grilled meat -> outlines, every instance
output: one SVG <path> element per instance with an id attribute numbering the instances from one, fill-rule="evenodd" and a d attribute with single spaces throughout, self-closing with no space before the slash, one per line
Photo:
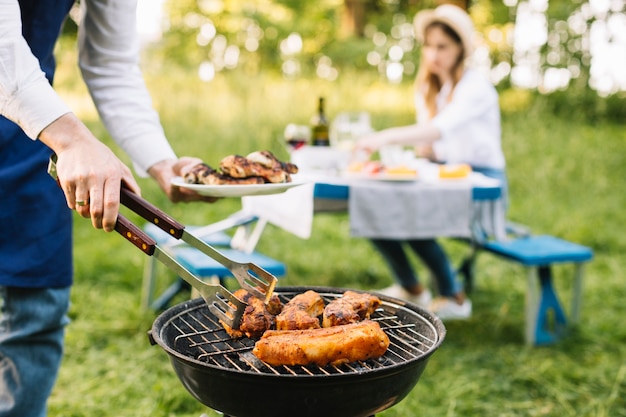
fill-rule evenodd
<path id="1" fill-rule="evenodd" d="M 291 178 L 289 173 L 280 167 L 268 167 L 240 155 L 231 155 L 222 159 L 220 163 L 220 169 L 226 174 L 235 178 L 243 178 L 255 176 L 261 177 L 270 183 L 279 183 L 290 182 Z"/>
<path id="2" fill-rule="evenodd" d="M 283 305 L 279 298 L 276 294 L 273 294 L 270 298 L 269 302 L 265 305 L 269 313 L 275 316 L 281 313 L 282 309 L 283 309 Z"/>
<path id="3" fill-rule="evenodd" d="M 386 351 L 390 342 L 388 337 L 380 327 L 378 323 L 370 320 L 327 328 L 285 331 L 271 330 L 265 332 L 262 338 L 257 341 L 253 350 L 253 354 L 264 362 L 274 366 L 285 365 L 303 365 L 316 364 L 322 366 L 329 364 L 334 365 L 365 360 L 382 356 Z"/>
<path id="4" fill-rule="evenodd" d="M 298 172 L 298 168 L 296 164 L 281 161 L 277 158 L 269 151 L 257 151 L 247 155 L 246 158 L 251 161 L 258 163 L 268 168 L 279 169 L 283 170 L 290 174 L 295 174 Z"/>
<path id="5" fill-rule="evenodd" d="M 257 177 L 235 178 L 220 173 L 216 171 L 204 178 L 204 184 L 211 185 L 235 185 L 258 184 L 264 184 L 266 183 L 265 179 L 261 177 Z"/>
<path id="6" fill-rule="evenodd" d="M 329 327 L 358 322 L 369 318 L 372 313 L 381 305 L 380 299 L 373 295 L 351 291 L 346 291 L 341 298 L 338 298 L 330 302 L 324 309 L 322 327 Z"/>
<path id="7" fill-rule="evenodd" d="M 258 339 L 265 331 L 275 327 L 275 315 L 281 311 L 282 305 L 277 295 L 272 296 L 267 306 L 264 301 L 254 296 L 244 289 L 238 289 L 233 295 L 242 301 L 248 304 L 245 310 L 238 330 L 233 329 L 223 322 L 221 322 L 228 334 L 232 337 L 237 338 L 245 336 L 249 338 Z"/>
<path id="8" fill-rule="evenodd" d="M 222 322 L 223 327 L 231 337 L 237 338 L 245 336 L 254 339 L 261 337 L 265 331 L 272 330 L 287 331 L 326 328 L 360 322 L 369 318 L 372 313 L 379 307 L 381 303 L 379 298 L 370 294 L 346 291 L 342 297 L 332 301 L 326 306 L 320 294 L 311 290 L 295 295 L 284 307 L 278 296 L 274 294 L 267 305 L 244 289 L 239 289 L 233 294 L 248 305 L 245 310 L 238 330 L 234 330 Z M 319 322 L 322 315 L 323 321 Z"/>
<path id="9" fill-rule="evenodd" d="M 276 318 L 276 330 L 290 330 L 305 329 L 320 328 L 320 321 L 318 317 L 324 312 L 324 302 L 321 296 L 315 291 L 309 290 L 304 293 L 295 296 L 283 307 L 282 311 Z"/>
<path id="10" fill-rule="evenodd" d="M 213 168 L 208 165 L 204 163 L 202 163 L 193 167 L 189 172 L 185 174 L 183 178 L 186 183 L 191 184 L 205 184 L 205 178 L 210 175 L 216 172 Z"/>
<path id="11" fill-rule="evenodd" d="M 184 175 L 184 181 L 189 184 L 223 185 L 259 184 L 267 183 L 264 178 L 260 177 L 234 178 L 223 174 L 215 170 L 207 164 L 203 163 L 197 165 Z"/>
<path id="12" fill-rule="evenodd" d="M 239 155 L 231 155 L 223 158 L 220 164 L 220 171 L 214 169 L 210 166 L 204 163 L 196 165 L 191 171 L 184 175 L 184 182 L 191 184 L 222 185 L 279 183 L 291 182 L 291 174 L 297 173 L 298 169 L 296 165 L 288 162 L 282 162 L 269 151 L 259 151 L 249 154 L 247 158 Z"/>

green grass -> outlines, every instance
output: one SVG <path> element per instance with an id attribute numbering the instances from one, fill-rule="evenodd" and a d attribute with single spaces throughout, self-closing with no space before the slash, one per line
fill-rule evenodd
<path id="1" fill-rule="evenodd" d="M 587 268 L 581 326 L 559 344 L 538 348 L 523 345 L 525 274 L 521 268 L 485 254 L 479 258 L 477 286 L 472 296 L 475 312 L 469 321 L 447 323 L 447 339 L 432 358 L 420 382 L 404 401 L 379 415 L 384 416 L 626 416 L 626 327 L 622 324 L 626 313 L 624 274 L 626 270 L 625 201 L 626 190 L 623 157 L 626 147 L 623 125 L 585 125 L 573 114 L 570 120 L 560 120 L 531 107 L 524 112 L 506 114 L 503 121 L 504 145 L 509 165 L 512 219 L 531 226 L 534 232 L 555 235 L 593 247 L 596 256 Z M 67 329 L 66 357 L 49 404 L 52 417 L 168 417 L 218 416 L 190 396 L 175 375 L 164 352 L 157 346 L 150 346 L 147 335 L 156 314 L 139 308 L 144 255 L 115 233 L 109 235 L 92 229 L 89 222 L 77 216 L 75 222 L 76 283 L 73 291 L 71 313 L 73 321 Z M 376 129 L 412 121 L 410 85 L 390 86 L 354 74 L 344 82 L 285 81 L 268 77 L 221 77 L 211 84 L 202 84 L 183 74 L 169 74 L 165 77 L 149 76 L 148 81 L 168 135 L 179 154 L 197 155 L 214 164 L 225 154 L 267 148 L 286 158 L 286 153 L 279 141 L 284 124 L 291 122 L 306 123 L 313 112 L 318 94 L 327 97 L 329 115 L 354 108 L 370 111 Z M 324 285 L 355 288 L 380 288 L 391 283 L 390 273 L 366 240 L 350 238 L 347 216 L 326 214 L 315 217 L 313 237 L 305 241 L 269 225 L 258 247 L 263 252 L 288 264 L 288 276 L 281 280 L 281 285 Z M 223 200 L 213 204 L 171 204 L 150 181 L 142 178 L 143 196 L 185 224 L 202 224 L 215 221 L 239 209 L 237 200 Z M 61 79 L 67 95 L 93 130 L 108 141 L 90 106 L 81 98 L 82 92 Z M 556 269 L 555 284 L 564 297 L 569 295 L 571 268 L 564 266 Z M 443 241 L 456 261 L 468 248 L 454 241 Z M 172 278 L 161 268 L 161 281 Z M 244 391 L 236 394 L 246 400 Z"/>

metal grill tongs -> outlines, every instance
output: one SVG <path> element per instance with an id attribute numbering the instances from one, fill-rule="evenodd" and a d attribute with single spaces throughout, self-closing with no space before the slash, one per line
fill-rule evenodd
<path id="1" fill-rule="evenodd" d="M 175 238 L 183 241 L 217 261 L 231 271 L 241 286 L 252 294 L 268 303 L 272 295 L 278 278 L 253 263 L 244 263 L 233 261 L 225 256 L 208 244 L 185 230 L 186 227 L 147 201 L 123 186 L 121 190 L 120 203 Z M 149 256 L 153 256 L 177 274 L 199 292 L 207 304 L 210 311 L 217 317 L 233 329 L 238 329 L 244 311 L 247 305 L 222 286 L 207 283 L 190 272 L 170 255 L 159 247 L 155 240 L 119 212 L 115 228 L 117 232 Z M 58 181 L 56 170 L 56 154 L 50 158 L 48 170 L 49 174 Z"/>

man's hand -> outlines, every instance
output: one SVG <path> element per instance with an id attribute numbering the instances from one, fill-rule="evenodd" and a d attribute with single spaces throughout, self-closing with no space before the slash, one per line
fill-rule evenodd
<path id="1" fill-rule="evenodd" d="M 176 186 L 172 185 L 171 181 L 174 177 L 178 176 L 182 177 L 198 164 L 202 163 L 201 159 L 193 157 L 182 157 L 177 160 L 163 160 L 153 165 L 149 168 L 148 172 L 159 184 L 161 188 L 172 202 L 189 202 L 194 201 L 215 202 L 218 198 L 202 196 L 194 191 Z"/>
<path id="2" fill-rule="evenodd" d="M 57 155 L 57 170 L 58 178 L 69 208 L 74 209 L 83 217 L 90 217 L 95 228 L 110 231 L 114 230 L 119 210 L 120 198 L 120 189 L 122 181 L 133 191 L 139 194 L 140 189 L 128 167 L 123 164 L 108 147 L 101 142 L 72 114 L 68 113 L 58 119 L 45 128 L 39 135 L 39 139 L 53 150 Z"/>

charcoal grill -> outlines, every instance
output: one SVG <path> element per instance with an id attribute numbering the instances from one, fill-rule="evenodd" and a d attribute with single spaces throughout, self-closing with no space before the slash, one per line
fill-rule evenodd
<path id="1" fill-rule="evenodd" d="M 171 307 L 156 318 L 149 334 L 150 342 L 165 350 L 178 377 L 190 394 L 203 404 L 228 416 L 245 417 L 271 417 L 294 416 L 363 417 L 372 416 L 400 402 L 414 387 L 420 378 L 430 357 L 443 342 L 446 331 L 444 325 L 437 317 L 415 305 L 390 297 L 379 295 L 383 305 L 370 317 L 379 323 L 389 337 L 391 342 L 387 351 L 381 358 L 336 366 L 269 366 L 251 354 L 255 341 L 247 338 L 234 339 L 229 337 L 202 299 L 194 299 Z M 317 291 L 327 303 L 343 294 L 346 289 L 321 287 L 283 287 L 275 291 L 284 304 L 294 296 L 309 290 Z"/>

